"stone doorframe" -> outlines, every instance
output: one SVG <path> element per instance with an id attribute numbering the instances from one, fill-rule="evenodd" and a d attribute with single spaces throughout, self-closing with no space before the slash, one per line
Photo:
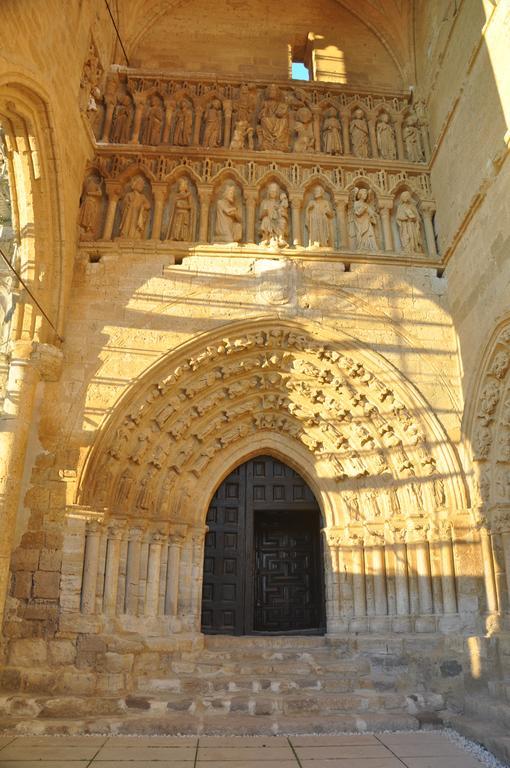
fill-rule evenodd
<path id="1" fill-rule="evenodd" d="M 69 510 L 68 545 L 72 557 L 64 556 L 65 583 L 72 586 L 63 596 L 68 622 L 100 631 L 138 631 L 158 636 L 199 635 L 203 550 L 207 509 L 218 484 L 239 464 L 265 452 L 291 466 L 307 481 L 320 506 L 324 522 L 327 626 L 329 633 L 372 631 L 432 631 L 459 627 L 464 599 L 473 605 L 475 585 L 467 563 L 478 558 L 461 468 L 440 424 L 416 389 L 386 360 L 345 334 L 332 343 L 316 325 L 265 318 L 229 325 L 181 347 L 151 369 L 121 400 L 96 442 L 83 469 L 77 503 Z"/>

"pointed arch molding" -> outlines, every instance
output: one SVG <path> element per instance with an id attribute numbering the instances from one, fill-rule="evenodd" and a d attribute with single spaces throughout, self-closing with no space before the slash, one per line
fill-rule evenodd
<path id="1" fill-rule="evenodd" d="M 381 356 L 344 334 L 332 342 L 313 324 L 264 318 L 228 325 L 186 343 L 157 363 L 121 398 L 91 450 L 80 480 L 78 503 L 113 516 L 179 521 L 197 525 L 203 524 L 209 500 L 218 484 L 239 461 L 268 449 L 300 471 L 321 499 L 326 525 L 340 525 L 354 521 L 383 523 L 398 516 L 439 515 L 446 509 L 466 509 L 465 481 L 453 449 L 429 406 L 414 387 Z"/>

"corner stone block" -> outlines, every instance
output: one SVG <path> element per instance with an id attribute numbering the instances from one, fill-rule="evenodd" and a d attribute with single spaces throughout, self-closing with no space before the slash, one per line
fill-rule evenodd
<path id="1" fill-rule="evenodd" d="M 60 572 L 36 571 L 34 578 L 34 597 L 50 599 L 57 599 L 59 595 L 60 576 Z"/>
<path id="2" fill-rule="evenodd" d="M 32 666 L 36 667 L 47 662 L 47 643 L 42 639 L 20 639 L 12 642 L 9 655 L 9 663 L 13 666 Z"/>

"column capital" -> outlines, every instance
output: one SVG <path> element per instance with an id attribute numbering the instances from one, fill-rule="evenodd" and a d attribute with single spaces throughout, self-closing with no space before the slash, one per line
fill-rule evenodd
<path id="1" fill-rule="evenodd" d="M 108 526 L 108 538 L 115 540 L 120 540 L 124 534 L 125 530 L 125 525 L 124 521 L 112 521 Z"/>
<path id="2" fill-rule="evenodd" d="M 200 186 L 196 189 L 201 203 L 210 202 L 212 195 L 213 190 L 212 186 Z"/>
<path id="3" fill-rule="evenodd" d="M 510 533 L 510 507 L 499 507 L 491 514 L 491 529 L 493 533 Z"/>
<path id="4" fill-rule="evenodd" d="M 245 188 L 244 193 L 244 197 L 246 202 L 250 202 L 255 203 L 257 202 L 258 194 L 258 190 L 254 188 Z"/>
<path id="5" fill-rule="evenodd" d="M 435 213 L 436 209 L 435 203 L 431 201 L 421 201 L 420 205 L 420 209 L 421 209 L 423 213 L 430 217 Z"/>
<path id="6" fill-rule="evenodd" d="M 136 526 L 129 529 L 128 534 L 128 541 L 141 541 L 145 530 L 141 527 Z"/>
<path id="7" fill-rule="evenodd" d="M 117 180 L 110 180 L 106 179 L 105 182 L 105 188 L 107 196 L 110 200 L 119 198 L 121 193 L 121 187 Z"/>
<path id="8" fill-rule="evenodd" d="M 87 520 L 86 525 L 86 535 L 95 535 L 100 533 L 104 528 L 101 521 L 95 520 Z"/>
<path id="9" fill-rule="evenodd" d="M 43 381 L 56 381 L 60 378 L 63 362 L 63 354 L 62 350 L 52 344 L 39 342 L 32 340 L 16 340 L 10 346 L 10 362 L 14 363 L 31 365 Z"/>
<path id="10" fill-rule="evenodd" d="M 394 202 L 393 198 L 385 196 L 380 195 L 378 198 L 378 204 L 381 212 L 390 212 L 393 208 Z"/>
<path id="11" fill-rule="evenodd" d="M 335 192 L 334 195 L 334 199 L 336 204 L 342 204 L 347 205 L 349 201 L 349 193 L 347 192 Z"/>

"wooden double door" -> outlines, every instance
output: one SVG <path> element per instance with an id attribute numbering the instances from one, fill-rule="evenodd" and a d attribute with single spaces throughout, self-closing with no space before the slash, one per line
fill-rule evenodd
<path id="1" fill-rule="evenodd" d="M 294 470 L 269 456 L 260 456 L 236 468 L 219 487 L 210 505 L 207 518 L 208 531 L 205 544 L 202 603 L 202 630 L 207 633 L 240 635 L 258 633 L 322 633 L 325 625 L 319 507 L 308 485 Z"/>

